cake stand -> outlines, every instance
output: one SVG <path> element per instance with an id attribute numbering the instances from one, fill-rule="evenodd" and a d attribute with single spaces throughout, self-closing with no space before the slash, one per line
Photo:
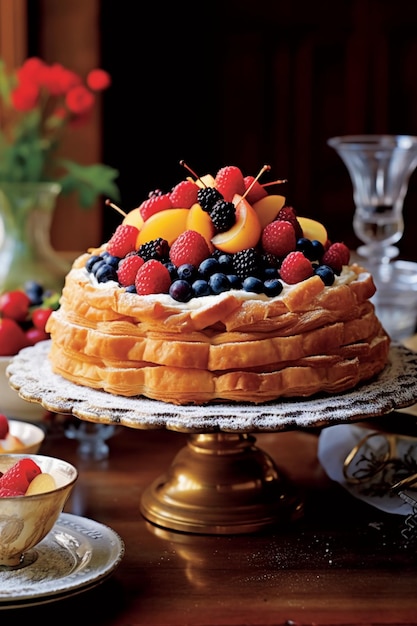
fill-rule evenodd
<path id="1" fill-rule="evenodd" d="M 379 376 L 351 391 L 334 396 L 324 395 L 304 400 L 286 400 L 258 405 L 230 403 L 178 406 L 139 397 L 125 398 L 73 384 L 52 372 L 48 358 L 50 342 L 46 341 L 24 349 L 13 360 L 7 370 L 10 384 L 24 400 L 41 403 L 48 411 L 73 415 L 79 419 L 102 424 L 116 424 L 137 429 L 167 429 L 188 434 L 187 445 L 181 449 L 166 472 L 145 489 L 141 499 L 141 512 L 148 521 L 162 529 L 201 534 L 230 534 L 256 532 L 273 525 L 290 523 L 302 516 L 303 503 L 299 493 L 279 469 L 270 456 L 256 446 L 256 433 L 315 428 L 374 418 L 411 405 L 417 401 L 417 354 L 399 344 L 392 344 L 387 366 Z"/>

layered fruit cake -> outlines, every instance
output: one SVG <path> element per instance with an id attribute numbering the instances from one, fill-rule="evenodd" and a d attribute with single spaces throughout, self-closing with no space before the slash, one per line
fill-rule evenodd
<path id="1" fill-rule="evenodd" d="M 353 388 L 381 372 L 387 363 L 390 340 L 375 314 L 371 298 L 376 290 L 371 274 L 351 261 L 346 244 L 332 241 L 324 225 L 311 218 L 299 216 L 282 195 L 271 192 L 284 181 L 261 182 L 268 167 L 264 166 L 257 176 L 245 176 L 237 166 L 225 166 L 214 175 L 197 176 L 186 164 L 184 178 L 168 192 L 154 191 L 136 208 L 121 215 L 121 222 L 108 242 L 77 257 L 66 279 L 59 307 L 48 320 L 47 330 L 51 335 L 50 363 L 53 371 L 74 383 L 122 396 L 142 396 L 178 405 L 228 401 L 260 403 L 286 398 L 309 397 L 319 393 L 336 394 Z"/>

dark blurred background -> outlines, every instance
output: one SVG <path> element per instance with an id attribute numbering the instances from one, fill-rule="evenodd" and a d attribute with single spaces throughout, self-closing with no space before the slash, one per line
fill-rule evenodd
<path id="1" fill-rule="evenodd" d="M 29 53 L 42 55 L 47 61 L 75 62 L 80 67 L 92 60 L 110 72 L 114 84 L 103 96 L 96 141 L 102 161 L 120 170 L 121 207 L 126 211 L 135 207 L 155 188 L 167 191 L 187 174 L 178 162 L 184 158 L 198 174 L 215 173 L 222 165 L 237 164 L 245 174 L 256 174 L 266 162 L 273 168 L 263 179 L 288 178 L 288 184 L 277 189 L 299 213 L 325 222 L 331 237 L 357 247 L 352 228 L 353 203 L 351 182 L 342 161 L 325 143 L 330 136 L 362 133 L 417 134 L 417 3 L 406 0 L 263 0 L 221 0 L 167 3 L 120 0 L 29 0 L 28 5 L 28 29 Z M 399 245 L 402 258 L 417 260 L 415 237 L 417 233 L 417 174 L 412 176 L 405 204 L 406 233 Z M 109 237 L 121 219 L 119 214 L 99 205 L 98 242 Z M 73 146 L 82 155 L 84 146 Z"/>

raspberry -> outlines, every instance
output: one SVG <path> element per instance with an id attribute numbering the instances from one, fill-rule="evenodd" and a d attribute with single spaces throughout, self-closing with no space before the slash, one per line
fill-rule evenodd
<path id="1" fill-rule="evenodd" d="M 163 210 L 174 208 L 171 201 L 170 194 L 162 194 L 157 192 L 149 197 L 147 200 L 143 201 L 139 207 L 140 213 L 144 221 L 145 221 L 154 214 Z"/>
<path id="2" fill-rule="evenodd" d="M 266 191 L 258 181 L 253 182 L 255 179 L 255 177 L 251 176 L 244 177 L 245 191 L 253 184 L 250 190 L 245 197 L 250 204 L 254 204 L 255 203 L 262 198 L 268 195 L 267 191 Z"/>
<path id="3" fill-rule="evenodd" d="M 290 252 L 295 250 L 296 246 L 296 239 L 294 227 L 289 221 L 273 221 L 264 228 L 261 238 L 262 246 L 266 254 L 271 254 L 280 257 L 284 257 Z"/>
<path id="4" fill-rule="evenodd" d="M 132 255 L 128 256 L 121 260 L 118 266 L 117 273 L 118 282 L 123 286 L 127 286 L 135 284 L 135 280 L 138 269 L 144 264 L 144 260 L 136 254 Z"/>
<path id="5" fill-rule="evenodd" d="M 168 293 L 171 282 L 171 278 L 168 270 L 161 262 L 151 258 L 150 260 L 145 262 L 139 269 L 136 275 L 135 286 L 137 294 L 141 295 L 145 295 L 157 293 Z"/>
<path id="6" fill-rule="evenodd" d="M 215 186 L 222 194 L 226 201 L 232 201 L 235 194 L 243 195 L 246 189 L 243 175 L 240 169 L 235 166 L 227 166 L 220 169 L 217 173 L 215 179 Z"/>
<path id="7" fill-rule="evenodd" d="M 210 251 L 207 243 L 204 237 L 198 232 L 191 230 L 187 230 L 180 235 L 173 243 L 170 250 L 170 259 L 173 264 L 178 267 L 184 264 L 190 264 L 196 267 L 198 267 L 202 261 L 210 256 Z"/>
<path id="8" fill-rule="evenodd" d="M 337 242 L 330 245 L 324 254 L 321 260 L 321 263 L 330 267 L 335 273 L 340 274 L 342 270 L 343 266 L 348 264 L 350 259 L 350 252 L 347 246 L 341 242 Z"/>
<path id="9" fill-rule="evenodd" d="M 2 440 L 6 438 L 9 432 L 9 425 L 7 417 L 3 414 L 0 414 L 0 440 Z"/>
<path id="10" fill-rule="evenodd" d="M 134 225 L 120 224 L 110 239 L 107 245 L 107 251 L 113 256 L 123 258 L 136 249 L 136 242 L 139 231 Z"/>
<path id="11" fill-rule="evenodd" d="M 295 284 L 307 279 L 313 275 L 313 268 L 311 262 L 305 257 L 301 251 L 292 251 L 284 258 L 279 271 L 281 279 L 288 284 Z"/>
<path id="12" fill-rule="evenodd" d="M 197 196 L 199 188 L 193 181 L 189 180 L 183 180 L 175 186 L 172 190 L 169 195 L 173 208 L 191 208 L 191 206 L 197 202 Z"/>
<path id="13" fill-rule="evenodd" d="M 20 491 L 25 493 L 29 484 L 35 476 L 41 473 L 40 467 L 30 458 L 23 458 L 18 461 L 4 473 L 0 480 L 0 489 L 6 488 L 7 489 Z"/>
<path id="14" fill-rule="evenodd" d="M 289 206 L 283 206 L 280 210 L 276 219 L 290 222 L 293 226 L 295 231 L 296 239 L 303 237 L 303 231 L 301 226 L 297 219 L 295 210 Z"/>

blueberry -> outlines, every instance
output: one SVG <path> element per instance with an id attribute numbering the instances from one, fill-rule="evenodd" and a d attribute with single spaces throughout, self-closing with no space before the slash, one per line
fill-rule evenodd
<path id="1" fill-rule="evenodd" d="M 209 257 L 200 264 L 198 268 L 198 272 L 202 278 L 208 278 L 214 273 L 219 271 L 219 264 L 218 260 L 213 257 Z"/>
<path id="2" fill-rule="evenodd" d="M 244 279 L 242 286 L 244 291 L 258 293 L 263 293 L 264 287 L 263 281 L 258 278 L 251 276 Z"/>
<path id="3" fill-rule="evenodd" d="M 100 267 L 95 272 L 95 276 L 98 282 L 103 283 L 101 282 L 116 281 L 117 283 L 117 273 L 114 267 L 108 264 L 104 261 L 101 261 Z"/>
<path id="4" fill-rule="evenodd" d="M 211 295 L 211 290 L 209 285 L 207 281 L 203 279 L 196 279 L 192 284 L 192 291 L 194 296 L 197 297 L 201 297 Z"/>
<path id="5" fill-rule="evenodd" d="M 320 241 L 316 240 L 312 240 L 311 242 L 313 248 L 315 252 L 314 258 L 310 260 L 317 260 L 321 259 L 325 252 L 323 244 Z"/>
<path id="6" fill-rule="evenodd" d="M 319 265 L 314 271 L 315 274 L 318 275 L 326 286 L 330 286 L 333 285 L 335 279 L 335 275 L 333 271 L 329 266 L 325 265 Z"/>
<path id="7" fill-rule="evenodd" d="M 264 281 L 264 293 L 269 297 L 273 297 L 278 295 L 282 292 L 283 286 L 282 282 L 277 278 L 271 278 L 273 279 L 268 279 Z"/>
<path id="8" fill-rule="evenodd" d="M 167 269 L 168 269 L 171 279 L 172 282 L 178 278 L 178 276 L 177 267 L 171 262 L 168 262 L 164 263 L 164 264 Z"/>
<path id="9" fill-rule="evenodd" d="M 30 301 L 31 305 L 38 305 L 42 304 L 43 300 L 43 294 L 44 290 L 41 284 L 34 280 L 28 280 L 24 286 L 24 290 Z"/>
<path id="10" fill-rule="evenodd" d="M 263 276 L 264 280 L 268 280 L 278 278 L 279 276 L 278 269 L 275 267 L 266 267 L 263 272 Z"/>
<path id="11" fill-rule="evenodd" d="M 187 281 L 191 284 L 195 280 L 197 276 L 197 270 L 194 265 L 188 263 L 180 265 L 177 269 L 178 279 Z"/>
<path id="12" fill-rule="evenodd" d="M 129 293 L 136 293 L 136 288 L 134 284 L 133 284 L 126 287 L 125 286 L 125 291 Z"/>
<path id="13" fill-rule="evenodd" d="M 217 272 L 210 276 L 209 281 L 209 285 L 211 290 L 213 294 L 219 294 L 226 291 L 230 291 L 230 283 L 227 276 L 221 272 Z"/>
<path id="14" fill-rule="evenodd" d="M 233 268 L 232 257 L 231 255 L 227 254 L 223 253 L 225 254 L 221 254 L 218 258 L 218 262 L 220 266 L 219 269 L 222 273 L 227 273 L 231 272 Z"/>
<path id="15" fill-rule="evenodd" d="M 227 274 L 227 277 L 229 281 L 231 289 L 234 289 L 238 290 L 242 289 L 242 282 L 240 278 L 235 274 Z"/>
<path id="16" fill-rule="evenodd" d="M 302 252 L 306 258 L 311 261 L 317 259 L 315 250 L 311 240 L 307 238 L 303 237 L 297 240 L 296 247 L 297 250 Z"/>
<path id="17" fill-rule="evenodd" d="M 101 257 L 98 255 L 91 255 L 87 260 L 85 264 L 85 267 L 88 272 L 92 272 L 92 269 L 95 263 L 99 261 L 102 261 L 102 257 Z"/>
<path id="18" fill-rule="evenodd" d="M 176 279 L 171 285 L 169 289 L 169 295 L 175 300 L 179 302 L 187 302 L 191 299 L 193 294 L 191 285 L 186 280 L 180 279 Z"/>

